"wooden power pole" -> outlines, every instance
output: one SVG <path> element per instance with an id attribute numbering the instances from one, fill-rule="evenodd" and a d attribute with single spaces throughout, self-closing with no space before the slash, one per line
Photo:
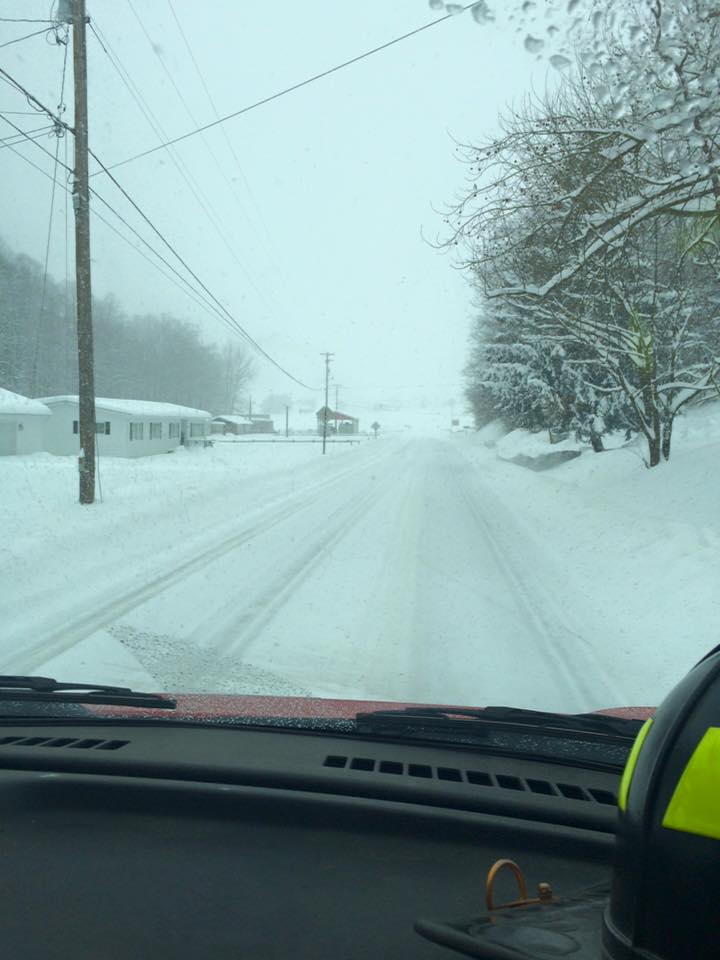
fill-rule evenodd
<path id="1" fill-rule="evenodd" d="M 86 0 L 74 0 L 72 9 L 74 86 L 74 119 L 75 135 L 73 201 L 75 217 L 77 332 L 79 384 L 79 499 L 81 504 L 93 504 L 95 495 L 95 418 L 94 363 L 90 247 L 88 157 L 87 67 L 86 44 Z"/>
<path id="2" fill-rule="evenodd" d="M 329 379 L 330 361 L 334 354 L 327 352 L 322 354 L 325 358 L 325 397 L 323 423 L 323 434 L 322 455 L 326 453 L 327 430 L 328 406 L 329 399 L 328 395 L 329 389 Z"/>

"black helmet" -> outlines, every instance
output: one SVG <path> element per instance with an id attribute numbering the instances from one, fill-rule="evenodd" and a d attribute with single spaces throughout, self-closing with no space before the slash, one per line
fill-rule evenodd
<path id="1" fill-rule="evenodd" d="M 538 900 L 496 914 L 452 924 L 419 921 L 415 928 L 423 935 L 476 957 L 536 960 L 559 956 L 604 960 L 714 960 L 720 959 L 720 646 L 698 663 L 665 699 L 652 718 L 644 723 L 629 755 L 619 789 L 619 819 L 614 872 L 610 890 L 605 884 L 561 900 L 547 900 L 542 891 Z"/>

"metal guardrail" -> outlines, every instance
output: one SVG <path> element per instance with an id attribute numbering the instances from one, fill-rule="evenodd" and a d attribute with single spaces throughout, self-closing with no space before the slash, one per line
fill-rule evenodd
<path id="1" fill-rule="evenodd" d="M 278 443 L 307 443 L 322 444 L 322 438 L 281 438 L 265 440 L 253 438 L 251 439 L 242 439 L 238 438 L 233 440 L 222 438 L 222 434 L 212 437 L 213 443 L 230 443 L 234 444 L 251 443 L 273 444 Z M 369 438 L 357 438 L 353 439 L 341 440 L 334 439 L 326 441 L 328 445 L 333 444 L 359 444 Z"/>

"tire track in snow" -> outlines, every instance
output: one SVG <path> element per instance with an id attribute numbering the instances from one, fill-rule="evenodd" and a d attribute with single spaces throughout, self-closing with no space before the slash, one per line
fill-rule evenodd
<path id="1" fill-rule="evenodd" d="M 274 502 L 259 512 L 270 515 L 238 530 L 181 562 L 173 564 L 162 572 L 149 578 L 117 595 L 117 588 L 105 591 L 103 595 L 111 599 L 93 605 L 92 611 L 67 620 L 44 635 L 42 639 L 31 645 L 23 638 L 8 646 L 23 649 L 23 657 L 6 655 L 0 659 L 0 671 L 32 673 L 47 661 L 65 652 L 98 630 L 117 620 L 159 593 L 173 586 L 265 532 L 281 524 L 301 510 L 310 508 L 326 496 L 329 489 L 341 484 L 350 476 L 357 476 L 358 467 L 351 467 L 317 483 L 295 495 L 279 509 Z M 394 451 L 390 449 L 381 451 L 363 464 L 361 469 L 376 469 L 378 464 L 392 456 Z"/>
<path id="2" fill-rule="evenodd" d="M 327 562 L 331 552 L 348 534 L 368 509 L 375 507 L 390 495 L 398 479 L 396 475 L 394 484 L 385 484 L 379 491 L 373 487 L 349 509 L 344 502 L 330 515 L 328 526 L 312 543 L 308 548 L 294 557 L 291 563 L 280 568 L 260 594 L 254 596 L 251 605 L 241 612 L 229 616 L 221 616 L 203 625 L 201 633 L 196 631 L 197 643 L 212 644 L 219 653 L 241 655 L 247 651 L 292 598 L 300 587 L 311 577 L 322 563 Z"/>
<path id="3" fill-rule="evenodd" d="M 455 474 L 458 487 L 469 511 L 481 532 L 498 566 L 539 643 L 543 662 L 550 665 L 553 674 L 562 678 L 564 686 L 584 711 L 588 704 L 597 703 L 598 708 L 602 706 L 603 689 L 617 702 L 622 702 L 622 696 L 580 632 L 567 622 L 567 618 L 550 590 L 542 584 L 540 576 L 527 565 L 522 569 L 508 550 L 502 547 L 488 520 L 475 502 L 476 488 L 472 492 L 467 488 L 467 468 Z M 578 669 L 579 657 L 586 662 Z"/>

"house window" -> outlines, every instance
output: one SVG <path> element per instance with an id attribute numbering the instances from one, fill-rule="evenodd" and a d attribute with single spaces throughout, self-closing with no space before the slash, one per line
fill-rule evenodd
<path id="1" fill-rule="evenodd" d="M 132 423 L 132 421 L 129 425 L 130 431 L 130 440 L 142 440 L 144 435 L 144 423 Z"/>
<path id="2" fill-rule="evenodd" d="M 162 423 L 150 423 L 149 428 L 149 439 L 162 439 Z"/>
<path id="3" fill-rule="evenodd" d="M 109 421 L 103 422 L 95 422 L 95 433 L 98 434 L 110 435 L 111 429 L 111 425 Z M 73 435 L 79 435 L 79 420 L 73 420 Z"/>
<path id="4" fill-rule="evenodd" d="M 205 427 L 204 423 L 190 423 L 190 437 L 204 436 L 205 432 Z"/>
<path id="5" fill-rule="evenodd" d="M 180 424 L 176 422 L 172 422 L 168 424 L 168 435 L 170 439 L 174 439 L 179 438 L 180 434 Z"/>

